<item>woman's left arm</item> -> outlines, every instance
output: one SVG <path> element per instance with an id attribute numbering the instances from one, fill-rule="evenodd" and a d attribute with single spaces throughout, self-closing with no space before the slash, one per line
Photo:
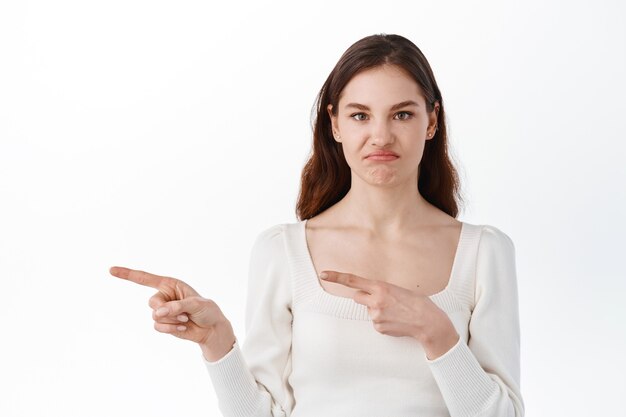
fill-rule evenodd
<path id="1" fill-rule="evenodd" d="M 514 247 L 510 238 L 494 226 L 483 226 L 479 245 L 476 269 L 475 302 L 469 324 L 469 339 L 467 344 L 460 338 L 447 314 L 436 305 L 430 298 L 404 288 L 378 280 L 373 280 L 346 273 L 334 271 L 323 271 L 320 278 L 339 283 L 360 290 L 353 297 L 357 303 L 367 306 L 374 328 L 380 333 L 392 336 L 409 336 L 418 340 L 423 346 L 427 361 L 452 417 L 524 417 L 524 406 L 520 390 L 520 339 L 517 286 Z"/>
<path id="2" fill-rule="evenodd" d="M 493 417 L 523 417 L 525 410 L 520 388 L 520 334 L 518 296 L 514 244 L 506 234 L 492 226 L 485 225 L 482 230 L 477 257 L 475 295 L 475 303 L 469 324 L 469 339 L 467 344 L 461 340 L 451 349 L 436 359 L 427 360 L 448 407 L 452 417 L 470 416 Z"/>

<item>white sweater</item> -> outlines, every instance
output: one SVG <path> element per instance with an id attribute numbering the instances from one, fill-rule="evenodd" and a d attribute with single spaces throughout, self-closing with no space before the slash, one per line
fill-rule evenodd
<path id="1" fill-rule="evenodd" d="M 520 339 L 517 286 L 514 245 L 508 236 L 494 226 L 463 223 L 449 283 L 445 289 L 429 298 L 448 314 L 460 336 L 459 342 L 442 356 L 429 361 L 419 342 L 413 338 L 384 335 L 374 329 L 366 307 L 350 299 L 325 292 L 318 279 L 306 242 L 305 221 L 276 225 L 261 232 L 255 242 L 251 253 L 246 315 L 246 336 L 242 348 L 236 343 L 231 351 L 218 361 L 205 363 L 218 398 L 220 409 L 225 417 L 419 417 L 470 417 L 520 417 L 524 415 L 524 406 L 520 390 Z"/>

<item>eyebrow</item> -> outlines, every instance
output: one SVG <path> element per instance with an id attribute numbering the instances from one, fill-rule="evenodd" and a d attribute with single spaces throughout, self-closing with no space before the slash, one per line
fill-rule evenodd
<path id="1" fill-rule="evenodd" d="M 419 107 L 418 103 L 412 100 L 408 100 L 401 102 L 394 105 L 391 108 L 392 111 L 395 110 L 405 107 L 410 106 L 414 106 Z M 362 104 L 356 103 L 350 103 L 345 106 L 345 108 L 354 108 L 366 111 L 371 109 L 367 106 Z"/>

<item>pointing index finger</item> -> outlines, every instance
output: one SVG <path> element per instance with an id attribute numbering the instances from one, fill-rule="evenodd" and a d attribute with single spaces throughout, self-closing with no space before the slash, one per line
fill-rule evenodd
<path id="1" fill-rule="evenodd" d="M 145 286 L 151 287 L 156 289 L 160 289 L 163 285 L 165 280 L 169 279 L 169 278 L 149 273 L 144 271 L 129 269 L 130 268 L 120 267 L 115 266 L 111 267 L 109 271 L 111 275 L 123 279 Z"/>
<path id="2" fill-rule="evenodd" d="M 374 283 L 372 280 L 358 276 L 353 274 L 335 271 L 324 271 L 320 274 L 320 278 L 324 279 L 325 281 L 334 282 L 353 288 L 363 290 L 371 294 L 374 289 Z"/>

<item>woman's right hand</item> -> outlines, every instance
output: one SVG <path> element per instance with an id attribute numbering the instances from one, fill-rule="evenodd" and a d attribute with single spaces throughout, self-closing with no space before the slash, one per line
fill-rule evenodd
<path id="1" fill-rule="evenodd" d="M 143 271 L 120 267 L 111 267 L 109 271 L 111 275 L 142 285 L 152 287 L 159 291 L 149 299 L 149 305 L 153 310 L 154 328 L 159 332 L 168 333 L 180 338 L 190 340 L 199 344 L 207 361 L 215 361 L 221 358 L 231 350 L 236 339 L 231 325 L 215 302 L 202 297 L 189 285 L 178 279 L 151 274 Z"/>

